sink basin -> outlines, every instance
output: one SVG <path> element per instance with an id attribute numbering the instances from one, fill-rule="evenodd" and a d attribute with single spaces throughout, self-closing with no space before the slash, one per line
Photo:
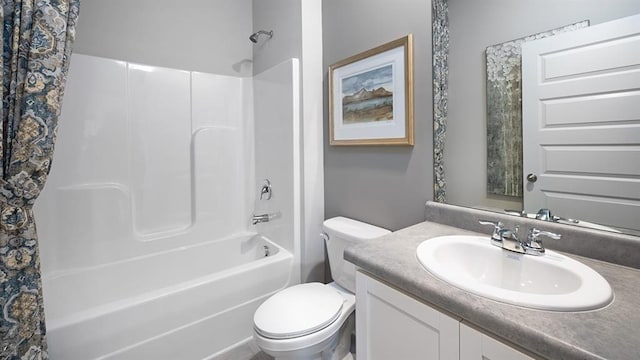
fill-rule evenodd
<path id="1" fill-rule="evenodd" d="M 425 269 L 436 277 L 459 288 L 483 297 L 510 304 L 535 309 L 557 311 L 581 311 L 598 309 L 610 303 L 613 298 L 613 292 L 608 282 L 599 274 L 588 266 L 561 254 L 547 250 L 543 256 L 524 255 L 505 250 L 490 243 L 489 237 L 471 236 L 441 236 L 424 241 L 418 247 L 416 256 Z"/>

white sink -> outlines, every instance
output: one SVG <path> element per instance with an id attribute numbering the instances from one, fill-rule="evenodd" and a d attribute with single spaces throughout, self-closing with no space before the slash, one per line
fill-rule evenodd
<path id="1" fill-rule="evenodd" d="M 581 311 L 598 309 L 610 303 L 613 298 L 613 292 L 608 282 L 598 273 L 586 265 L 560 254 L 547 250 L 543 256 L 524 255 L 505 250 L 490 243 L 489 237 L 471 236 L 441 236 L 425 241 L 418 246 L 417 255 L 419 261 L 427 271 L 442 280 L 466 291 L 497 301 L 534 309 L 557 311 Z"/>

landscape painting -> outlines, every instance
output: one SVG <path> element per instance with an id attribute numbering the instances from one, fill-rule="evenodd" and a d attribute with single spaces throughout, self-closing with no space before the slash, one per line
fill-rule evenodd
<path id="1" fill-rule="evenodd" d="M 371 145 L 412 146 L 414 142 L 413 95 L 413 45 L 412 34 L 403 37 L 378 46 L 342 60 L 329 66 L 328 82 L 329 98 L 329 144 L 335 146 L 364 146 Z"/>
<path id="2" fill-rule="evenodd" d="M 344 124 L 365 123 L 372 122 L 393 120 L 393 66 L 390 64 L 342 79 L 342 119 Z"/>

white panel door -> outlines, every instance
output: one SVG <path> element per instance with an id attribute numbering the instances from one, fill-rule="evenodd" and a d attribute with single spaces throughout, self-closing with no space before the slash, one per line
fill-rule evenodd
<path id="1" fill-rule="evenodd" d="M 459 320 L 450 317 L 376 280 L 357 271 L 356 288 L 356 343 L 356 354 L 358 360 L 389 360 L 393 359 L 412 360 L 418 360 L 459 359 Z"/>
<path id="2" fill-rule="evenodd" d="M 526 212 L 535 213 L 541 208 L 551 208 L 554 213 L 621 228 L 640 229 L 640 14 L 625 18 L 523 44 L 522 49 L 524 178 L 531 174 L 536 176 L 537 180 L 525 182 L 524 207 Z"/>

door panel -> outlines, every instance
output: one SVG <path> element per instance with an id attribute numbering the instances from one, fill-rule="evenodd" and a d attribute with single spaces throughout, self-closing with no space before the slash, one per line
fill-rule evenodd
<path id="1" fill-rule="evenodd" d="M 356 275 L 356 322 L 357 360 L 388 360 L 392 359 L 413 360 L 446 360 L 459 358 L 459 319 L 452 318 L 358 271 Z"/>
<path id="2" fill-rule="evenodd" d="M 640 229 L 640 14 L 559 35 L 522 44 L 524 178 L 531 173 L 537 175 L 537 181 L 525 183 L 524 211 L 536 213 L 539 208 L 550 208 L 557 214 L 627 229 Z"/>

